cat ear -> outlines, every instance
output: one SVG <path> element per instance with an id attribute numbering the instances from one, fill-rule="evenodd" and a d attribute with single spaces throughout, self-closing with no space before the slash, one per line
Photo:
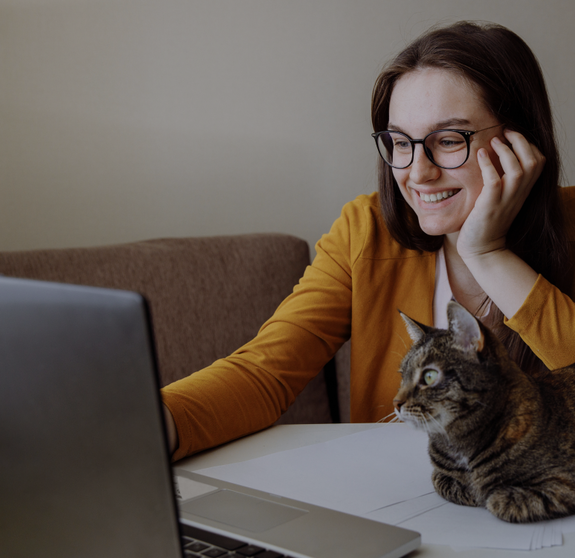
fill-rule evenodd
<path id="1" fill-rule="evenodd" d="M 454 301 L 450 301 L 447 306 L 448 325 L 448 330 L 453 334 L 456 341 L 464 350 L 472 350 L 479 352 L 483 349 L 484 343 L 484 336 L 477 319 L 461 305 Z"/>
<path id="2" fill-rule="evenodd" d="M 413 320 L 399 310 L 400 315 L 404 321 L 409 335 L 413 342 L 416 343 L 422 339 L 426 334 L 427 327 Z"/>

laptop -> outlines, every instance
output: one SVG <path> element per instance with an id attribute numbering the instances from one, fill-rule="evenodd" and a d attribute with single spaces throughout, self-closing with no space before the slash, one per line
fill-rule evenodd
<path id="1" fill-rule="evenodd" d="M 169 460 L 149 318 L 145 300 L 137 293 L 21 279 L 0 277 L 0 555 L 12 558 L 48 557 L 53 558 L 150 558 L 215 557 L 304 558 L 336 557 L 397 558 L 420 546 L 420 534 L 397 527 L 279 497 L 181 470 L 173 471 Z"/>

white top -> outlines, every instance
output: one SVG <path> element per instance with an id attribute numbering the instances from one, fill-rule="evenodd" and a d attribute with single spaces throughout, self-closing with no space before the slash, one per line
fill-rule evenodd
<path id="1" fill-rule="evenodd" d="M 433 327 L 441 329 L 447 329 L 448 325 L 446 312 L 448 301 L 455 300 L 450 286 L 443 246 L 436 253 L 436 263 L 435 286 L 433 305 Z M 481 316 L 475 316 L 484 321 L 489 316 L 491 307 L 491 301 L 489 301 L 487 307 Z"/>
<path id="2" fill-rule="evenodd" d="M 443 246 L 436 253 L 436 263 L 435 286 L 433 306 L 433 327 L 446 330 L 448 326 L 446 310 L 448 301 L 454 300 L 448 277 L 444 252 Z"/>

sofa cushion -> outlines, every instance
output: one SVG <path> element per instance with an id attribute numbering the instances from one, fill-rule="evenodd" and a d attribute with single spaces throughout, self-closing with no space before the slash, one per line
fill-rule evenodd
<path id="1" fill-rule="evenodd" d="M 231 236 L 160 239 L 97 247 L 39 250 L 0 253 L 0 273 L 11 276 L 137 291 L 146 297 L 150 307 L 162 386 L 170 383 L 206 366 L 231 353 L 253 337 L 266 319 L 270 317 L 281 301 L 290 293 L 309 263 L 309 249 L 306 242 L 293 236 L 280 234 L 253 234 Z M 327 422 L 331 420 L 324 379 L 321 373 L 298 398 L 295 405 L 282 417 L 282 422 Z"/>

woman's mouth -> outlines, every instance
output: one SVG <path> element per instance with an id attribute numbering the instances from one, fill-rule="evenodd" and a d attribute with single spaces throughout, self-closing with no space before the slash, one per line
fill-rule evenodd
<path id="1" fill-rule="evenodd" d="M 426 194 L 422 192 L 417 192 L 421 200 L 427 203 L 437 203 L 442 201 L 456 194 L 458 190 L 445 190 L 447 191 L 438 192 L 430 194 Z"/>

